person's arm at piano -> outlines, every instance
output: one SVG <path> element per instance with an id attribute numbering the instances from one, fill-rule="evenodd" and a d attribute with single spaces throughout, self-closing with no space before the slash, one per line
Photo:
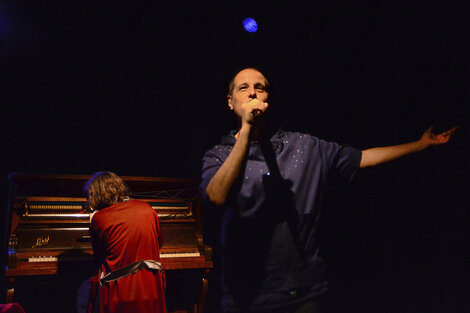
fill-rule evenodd
<path id="1" fill-rule="evenodd" d="M 97 230 L 96 224 L 96 220 L 92 217 L 90 224 L 89 233 L 93 252 L 95 259 L 100 260 L 103 258 L 103 253 L 104 249 L 100 239 L 99 233 Z"/>

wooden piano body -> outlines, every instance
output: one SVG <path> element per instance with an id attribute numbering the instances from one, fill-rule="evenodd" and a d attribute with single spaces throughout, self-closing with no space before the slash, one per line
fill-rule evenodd
<path id="1" fill-rule="evenodd" d="M 90 175 L 64 175 L 11 173 L 9 177 L 10 183 L 9 201 L 7 219 L 10 223 L 8 230 L 8 253 L 5 274 L 9 282 L 7 301 L 18 301 L 13 298 L 23 287 L 25 291 L 24 301 L 38 301 L 37 297 L 31 297 L 31 293 L 44 294 L 43 288 L 63 291 L 66 281 L 85 279 L 96 271 L 88 230 L 89 226 L 89 214 L 86 209 L 86 200 L 83 196 L 83 187 Z M 139 177 L 122 177 L 131 190 L 131 197 L 148 202 L 158 213 L 163 236 L 163 243 L 161 249 L 161 261 L 167 275 L 167 291 L 166 296 L 169 311 L 181 312 L 188 311 L 203 312 L 208 285 L 207 277 L 212 266 L 212 257 L 211 248 L 203 244 L 203 235 L 200 199 L 198 197 L 198 179 Z M 36 281 L 40 281 L 35 289 L 29 289 Z M 71 299 L 76 295 L 66 295 Z"/>

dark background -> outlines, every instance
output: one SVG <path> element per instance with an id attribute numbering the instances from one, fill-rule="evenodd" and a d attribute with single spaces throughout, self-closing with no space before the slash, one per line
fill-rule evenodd
<path id="1" fill-rule="evenodd" d="M 332 287 L 333 312 L 464 312 L 469 310 L 468 265 L 469 261 L 468 196 L 469 163 L 464 152 L 468 151 L 469 59 L 467 51 L 469 7 L 445 1 L 415 2 L 403 1 L 320 1 L 275 2 L 222 1 L 210 4 L 197 1 L 114 2 L 76 1 L 0 1 L 1 156 L 2 208 L 6 208 L 8 172 L 90 174 L 98 170 L 112 170 L 120 175 L 174 177 L 199 177 L 202 155 L 234 126 L 225 98 L 227 84 L 234 72 L 244 65 L 258 66 L 266 73 L 273 88 L 271 104 L 281 118 L 284 128 L 307 132 L 322 138 L 362 148 L 400 143 L 415 140 L 432 124 L 438 132 L 460 124 L 461 130 L 449 144 L 372 169 L 363 170 L 354 184 L 330 203 L 331 209 L 326 219 Z M 259 31 L 252 34 L 245 32 L 240 22 L 248 15 L 258 20 Z"/>

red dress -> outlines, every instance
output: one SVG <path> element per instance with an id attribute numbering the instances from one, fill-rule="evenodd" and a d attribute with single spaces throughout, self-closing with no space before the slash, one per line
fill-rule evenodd
<path id="1" fill-rule="evenodd" d="M 158 216 L 148 203 L 136 200 L 130 200 L 110 206 L 97 212 L 92 218 L 90 232 L 94 254 L 100 260 L 99 278 L 102 272 L 105 274 L 141 260 L 159 260 L 159 243 L 161 242 Z M 144 269 L 135 273 L 103 285 L 100 290 L 100 304 L 102 313 L 115 312 L 155 312 L 162 313 L 166 312 L 163 286 L 161 273 Z"/>

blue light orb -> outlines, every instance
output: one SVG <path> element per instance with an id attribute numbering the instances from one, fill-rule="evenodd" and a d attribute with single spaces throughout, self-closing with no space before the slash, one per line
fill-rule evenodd
<path id="1" fill-rule="evenodd" d="M 249 17 L 243 20 L 243 25 L 246 31 L 247 31 L 251 33 L 256 32 L 258 28 L 258 24 L 257 23 L 253 18 Z"/>

